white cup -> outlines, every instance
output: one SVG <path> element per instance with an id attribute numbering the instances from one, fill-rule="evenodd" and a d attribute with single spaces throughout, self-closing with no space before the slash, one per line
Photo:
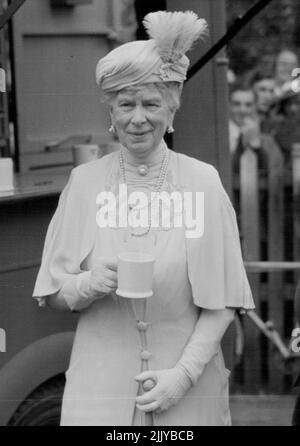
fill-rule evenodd
<path id="1" fill-rule="evenodd" d="M 116 291 L 117 295 L 128 298 L 147 298 L 153 296 L 152 286 L 155 257 L 151 254 L 139 252 L 125 252 L 118 255 L 118 287 Z"/>
<path id="2" fill-rule="evenodd" d="M 72 147 L 73 152 L 73 156 L 74 166 L 77 166 L 97 159 L 102 155 L 102 151 L 98 145 L 94 144 L 77 144 Z"/>
<path id="3" fill-rule="evenodd" d="M 0 158 L 0 191 L 3 192 L 10 191 L 14 189 L 13 178 L 13 162 L 11 158 Z"/>

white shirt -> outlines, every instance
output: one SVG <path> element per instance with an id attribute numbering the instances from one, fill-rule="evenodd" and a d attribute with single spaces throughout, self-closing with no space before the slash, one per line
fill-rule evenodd
<path id="1" fill-rule="evenodd" d="M 229 122 L 229 141 L 230 151 L 232 155 L 233 155 L 237 147 L 239 138 L 241 133 L 240 129 L 236 123 L 230 119 Z"/>

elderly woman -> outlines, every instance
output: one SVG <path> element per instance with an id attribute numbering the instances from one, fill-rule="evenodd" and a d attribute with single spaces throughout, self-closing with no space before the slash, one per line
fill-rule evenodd
<path id="1" fill-rule="evenodd" d="M 121 144 L 119 151 L 73 169 L 68 183 L 61 195 L 57 209 L 48 228 L 41 266 L 33 296 L 55 308 L 80 312 L 63 399 L 61 425 L 231 425 L 228 401 L 228 371 L 225 367 L 220 342 L 237 309 L 253 309 L 253 301 L 243 265 L 234 211 L 214 167 L 185 155 L 170 151 L 163 140 L 165 132 L 173 132 L 173 121 L 189 62 L 185 54 L 195 40 L 207 33 L 207 23 L 191 12 L 158 12 L 147 15 L 144 22 L 151 38 L 146 41 L 134 41 L 116 48 L 98 62 L 96 73 L 97 83 L 110 108 L 111 131 L 117 135 Z M 178 193 L 180 197 L 188 197 L 182 225 L 175 224 L 179 208 L 163 199 L 163 207 L 156 206 L 160 217 L 163 210 L 169 212 L 171 224 L 160 221 L 156 226 L 150 218 L 144 226 L 135 224 L 145 205 L 129 203 L 127 224 L 98 225 L 97 213 L 106 206 L 98 197 L 102 191 L 116 198 L 116 214 L 120 213 L 120 185 L 126 186 L 128 193 L 143 192 L 149 198 L 145 207 L 152 208 L 162 194 Z M 143 251 L 155 255 L 152 298 L 137 301 L 117 295 L 117 254 L 126 251 Z M 193 232 L 190 216 L 197 213 Z"/>

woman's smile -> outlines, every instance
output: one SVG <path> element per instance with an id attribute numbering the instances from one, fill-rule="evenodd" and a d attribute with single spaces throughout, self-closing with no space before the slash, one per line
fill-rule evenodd
<path id="1" fill-rule="evenodd" d="M 129 131 L 131 132 L 127 132 L 131 135 L 136 136 L 143 136 L 148 133 L 149 133 L 149 131 L 145 131 L 141 132 Z"/>
<path id="2" fill-rule="evenodd" d="M 143 139 L 151 132 L 149 131 L 140 133 L 134 132 L 128 132 L 128 134 L 132 137 L 136 139 Z"/>

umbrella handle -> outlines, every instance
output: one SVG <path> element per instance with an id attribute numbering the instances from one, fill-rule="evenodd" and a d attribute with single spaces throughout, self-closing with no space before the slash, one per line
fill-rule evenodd
<path id="1" fill-rule="evenodd" d="M 286 347 L 279 334 L 276 330 L 273 322 L 271 321 L 264 322 L 257 314 L 254 310 L 251 310 L 246 313 L 247 315 L 252 321 L 265 335 L 278 349 L 283 357 L 286 358 L 290 357 L 290 352 L 288 348 Z"/>

